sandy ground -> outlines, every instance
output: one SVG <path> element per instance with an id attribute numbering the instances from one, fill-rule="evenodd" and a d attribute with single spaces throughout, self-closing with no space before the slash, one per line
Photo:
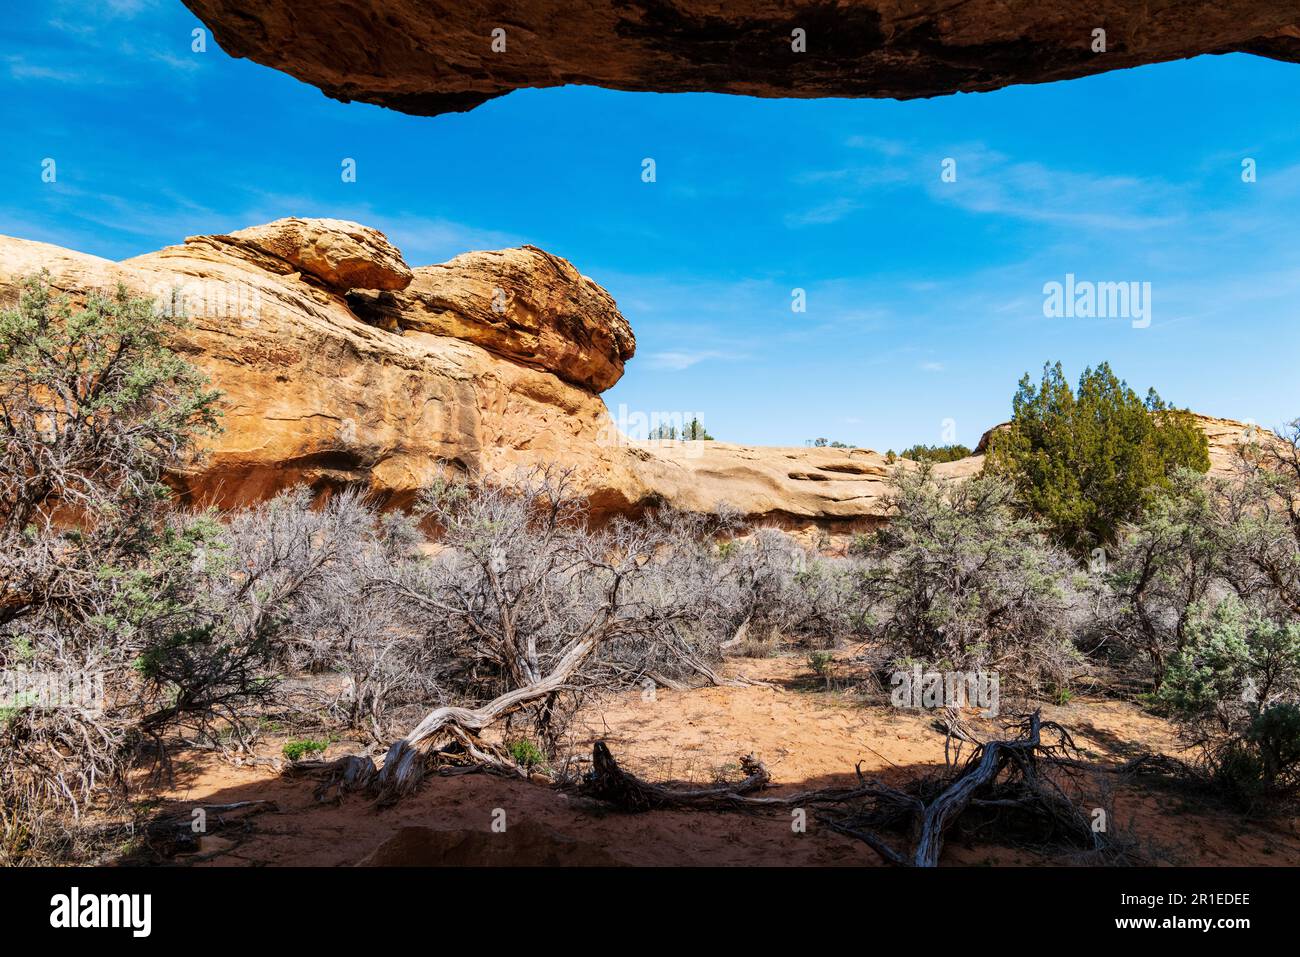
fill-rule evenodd
<path id="1" fill-rule="evenodd" d="M 165 813 L 186 813 L 189 807 L 255 800 L 274 801 L 275 810 L 232 811 L 210 829 L 197 853 L 177 855 L 174 861 L 200 866 L 397 864 L 762 865 L 879 865 L 879 858 L 865 845 L 824 828 L 809 814 L 806 833 L 795 833 L 789 810 L 742 813 L 659 811 L 637 814 L 612 813 L 549 786 L 482 773 L 430 778 L 416 794 L 387 809 L 357 795 L 326 805 L 313 799 L 314 781 L 280 775 L 273 765 L 237 766 L 202 753 L 180 759 L 172 786 L 156 795 Z M 725 672 L 769 683 L 656 692 L 650 701 L 637 691 L 615 696 L 587 709 L 574 731 L 573 753 L 589 754 L 592 740 L 603 739 L 624 767 L 648 779 L 706 783 L 739 777 L 739 758 L 751 752 L 765 763 L 773 778 L 772 793 L 851 784 L 859 762 L 864 773 L 896 784 L 943 763 L 944 736 L 931 725 L 932 714 L 867 704 L 844 692 L 818 684 L 802 656 L 730 660 Z M 1300 865 L 1300 823 L 1291 818 L 1252 821 L 1155 780 L 1140 779 L 1114 790 L 1112 825 L 1134 841 L 1143 861 L 1176 865 Z M 1116 763 L 1145 749 L 1183 756 L 1170 725 L 1128 702 L 1084 695 L 1061 707 L 1043 706 L 1044 716 L 1066 725 L 1090 760 Z M 1065 852 L 1051 856 L 965 834 L 954 834 L 945 847 L 944 865 L 1072 864 L 1080 859 Z M 327 758 L 345 754 L 353 748 L 344 743 L 330 747 Z M 997 726 L 980 724 L 971 711 L 972 726 L 989 731 Z"/>

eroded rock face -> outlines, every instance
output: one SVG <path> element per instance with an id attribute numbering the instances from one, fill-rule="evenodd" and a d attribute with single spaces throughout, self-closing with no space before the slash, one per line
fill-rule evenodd
<path id="1" fill-rule="evenodd" d="M 333 219 L 303 219 L 291 217 L 237 231 L 229 235 L 190 237 L 186 243 L 228 244 L 234 253 L 248 255 L 258 264 L 272 271 L 279 271 L 276 259 L 295 270 L 320 280 L 326 287 L 342 293 L 350 289 L 401 290 L 412 281 L 412 273 L 400 254 L 378 230 L 352 222 Z M 270 263 L 262 260 L 262 256 L 271 257 Z"/>
<path id="2" fill-rule="evenodd" d="M 1152 3 L 1112 0 L 1082 3 L 1059 0 L 874 0 L 577 0 L 562 4 L 539 0 L 431 2 L 427 0 L 316 0 L 306 8 L 294 0 L 184 0 L 226 51 L 287 72 L 337 99 L 365 101 L 424 116 L 470 109 L 514 89 L 584 83 L 625 90 L 710 91 L 773 97 L 921 97 L 1064 79 L 1209 53 L 1245 52 L 1291 61 L 1300 60 L 1300 11 L 1293 0 L 1168 0 Z M 1096 30 L 1105 30 L 1105 52 L 1095 52 Z M 804 51 L 797 52 L 795 31 L 803 31 Z"/>
<path id="3" fill-rule="evenodd" d="M 56 288 L 74 295 L 118 284 L 184 311 L 192 325 L 176 346 L 223 391 L 223 433 L 208 443 L 202 460 L 179 479 L 187 494 L 228 505 L 259 499 L 298 482 L 321 488 L 342 483 L 362 483 L 399 504 L 429 482 L 443 465 L 474 472 L 557 461 L 575 469 L 579 483 L 600 510 L 628 510 L 648 494 L 623 450 L 602 447 L 596 439 L 609 415 L 595 391 L 570 384 L 547 369 L 505 360 L 469 341 L 412 329 L 388 332 L 354 314 L 339 282 L 394 283 L 403 265 L 399 254 L 373 229 L 370 264 L 342 255 L 328 268 L 296 253 L 266 252 L 267 236 L 284 238 L 278 223 L 225 236 L 190 237 L 185 243 L 118 263 L 40 243 L 0 237 L 0 302 L 12 303 L 17 279 L 46 268 Z M 336 238 L 330 221 L 306 221 L 311 250 L 348 248 L 356 224 L 345 224 Z M 298 268 L 288 269 L 285 256 L 298 256 Z"/>
<path id="4" fill-rule="evenodd" d="M 407 290 L 377 292 L 346 288 L 347 282 L 392 283 L 401 277 L 402 257 L 374 230 L 326 220 L 301 220 L 198 238 L 119 263 L 41 243 L 0 236 L 0 306 L 13 304 L 18 279 L 46 268 L 55 287 L 74 296 L 119 283 L 186 313 L 191 325 L 175 345 L 223 391 L 224 432 L 207 443 L 203 456 L 175 480 L 191 500 L 230 505 L 259 500 L 300 482 L 321 490 L 358 483 L 400 506 L 445 468 L 502 475 L 538 464 L 567 467 L 596 515 L 630 514 L 660 502 L 694 512 L 728 505 L 747 517 L 799 532 L 870 530 L 885 521 L 889 462 L 867 449 L 753 447 L 719 442 L 633 441 L 618 432 L 598 391 L 617 379 L 633 348 L 631 333 L 609 294 L 566 262 L 534 248 L 467 254 L 439 266 L 417 268 Z M 1216 471 L 1231 469 L 1232 449 L 1247 427 L 1230 420 L 1202 418 Z M 937 466 L 938 474 L 959 479 L 979 472 L 982 455 Z M 489 288 L 512 290 L 515 312 L 495 313 Z M 303 250 L 348 249 L 347 255 L 305 254 Z"/>
<path id="5" fill-rule="evenodd" d="M 596 391 L 604 391 L 620 379 L 624 364 L 635 352 L 635 337 L 609 293 L 566 261 L 532 245 L 513 249 L 465 253 L 445 263 L 416 269 L 414 281 L 402 293 L 353 296 L 351 301 L 355 310 L 386 327 L 447 336 L 472 342 L 493 353 L 525 365 L 550 370 L 566 381 Z"/>

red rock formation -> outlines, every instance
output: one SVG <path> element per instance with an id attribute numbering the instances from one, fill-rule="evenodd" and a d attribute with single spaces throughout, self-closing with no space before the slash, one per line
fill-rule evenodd
<path id="1" fill-rule="evenodd" d="M 587 84 L 626 90 L 722 92 L 771 97 L 921 97 L 1056 80 L 1210 53 L 1246 52 L 1291 61 L 1300 60 L 1300 9 L 1293 0 L 1096 0 L 1086 3 L 1057 0 L 745 0 L 573 0 L 566 2 L 463 0 L 316 0 L 307 6 L 294 0 L 184 0 L 228 53 L 280 69 L 343 101 L 360 100 L 423 116 L 465 110 L 518 88 Z M 1105 52 L 1095 52 L 1095 30 L 1105 30 Z M 802 29 L 806 48 L 796 53 L 794 32 Z"/>
<path id="2" fill-rule="evenodd" d="M 12 303 L 17 279 L 45 268 L 56 288 L 75 295 L 121 282 L 189 315 L 191 326 L 177 345 L 223 392 L 224 431 L 178 481 L 190 496 L 229 505 L 261 498 L 297 482 L 322 487 L 360 483 L 400 504 L 429 483 L 443 465 L 503 474 L 515 467 L 546 463 L 570 467 L 596 513 L 631 512 L 659 500 L 693 512 L 730 505 L 752 519 L 770 520 L 794 529 L 857 530 L 881 523 L 889 466 L 879 453 L 864 449 L 752 447 L 721 442 L 631 441 L 617 429 L 598 393 L 618 379 L 635 346 L 631 330 L 608 293 L 565 261 L 532 247 L 462 255 L 444 264 L 410 270 L 381 233 L 351 222 L 291 219 L 219 236 L 190 237 L 184 243 L 118 263 L 40 243 L 0 236 L 0 304 Z M 1226 468 L 1243 424 L 1204 418 L 1215 468 Z M 982 455 L 938 466 L 939 474 L 960 478 L 979 471 Z"/>
<path id="3" fill-rule="evenodd" d="M 465 253 L 445 263 L 415 269 L 414 281 L 401 293 L 352 296 L 353 309 L 389 328 L 448 336 L 474 343 L 495 354 L 531 367 L 547 369 L 570 383 L 601 393 L 621 377 L 624 362 L 635 353 L 635 337 L 607 291 L 581 274 L 568 262 L 530 245 L 516 249 Z"/>

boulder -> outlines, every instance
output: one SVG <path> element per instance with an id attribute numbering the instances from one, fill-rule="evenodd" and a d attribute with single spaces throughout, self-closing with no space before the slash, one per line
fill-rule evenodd
<path id="1" fill-rule="evenodd" d="M 635 353 L 635 337 L 610 294 L 563 259 L 530 245 L 512 249 L 464 253 L 445 263 L 415 269 L 414 281 L 400 293 L 352 296 L 353 308 L 385 327 L 451 337 L 475 344 L 494 354 L 527 366 L 551 371 L 565 381 L 601 393 L 620 379 L 625 362 Z"/>
<path id="2" fill-rule="evenodd" d="M 352 222 L 333 219 L 306 219 L 291 217 L 224 235 L 188 237 L 187 244 L 227 247 L 230 254 L 246 256 L 270 271 L 296 271 L 318 280 L 329 289 L 342 292 L 354 289 L 381 290 L 401 290 L 412 281 L 412 273 L 400 254 L 378 230 Z M 280 263 L 289 268 L 281 270 Z"/>

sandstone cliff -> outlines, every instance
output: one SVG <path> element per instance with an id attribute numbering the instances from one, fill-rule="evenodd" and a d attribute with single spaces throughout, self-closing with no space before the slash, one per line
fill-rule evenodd
<path id="1" fill-rule="evenodd" d="M 358 224 L 331 220 L 288 219 L 223 235 L 189 237 L 184 243 L 118 263 L 41 243 L 0 236 L 0 303 L 11 304 L 20 278 L 46 268 L 55 287 L 73 295 L 121 283 L 189 316 L 191 326 L 177 346 L 224 392 L 224 433 L 209 442 L 202 460 L 177 480 L 188 497 L 225 504 L 256 500 L 297 482 L 322 489 L 359 482 L 395 504 L 405 502 L 443 467 L 504 473 L 516 466 L 553 463 L 570 468 L 598 514 L 627 513 L 660 501 L 695 512 L 728 504 L 748 516 L 799 529 L 857 530 L 880 523 L 889 465 L 879 453 L 863 449 L 753 447 L 719 442 L 632 442 L 615 428 L 599 393 L 617 381 L 636 348 L 632 331 L 609 294 L 569 263 L 533 247 L 463 254 L 444 264 L 410 269 L 381 233 Z M 1225 469 L 1243 424 L 1203 418 L 1216 468 Z M 979 471 L 982 455 L 939 466 L 940 474 L 963 477 Z"/>
<path id="2" fill-rule="evenodd" d="M 584 84 L 627 90 L 723 92 L 768 97 L 921 97 L 1064 79 L 1203 54 L 1243 52 L 1300 62 L 1300 11 L 1293 0 L 1163 0 L 1155 3 L 1109 0 L 1081 3 L 1062 0 L 840 0 L 574 0 L 562 4 L 523 0 L 504 5 L 486 0 L 316 0 L 308 6 L 291 0 L 184 0 L 227 52 L 292 74 L 336 99 L 365 101 L 424 116 L 466 110 L 518 88 Z M 1096 30 L 1105 30 L 1105 51 L 1098 49 Z"/>

